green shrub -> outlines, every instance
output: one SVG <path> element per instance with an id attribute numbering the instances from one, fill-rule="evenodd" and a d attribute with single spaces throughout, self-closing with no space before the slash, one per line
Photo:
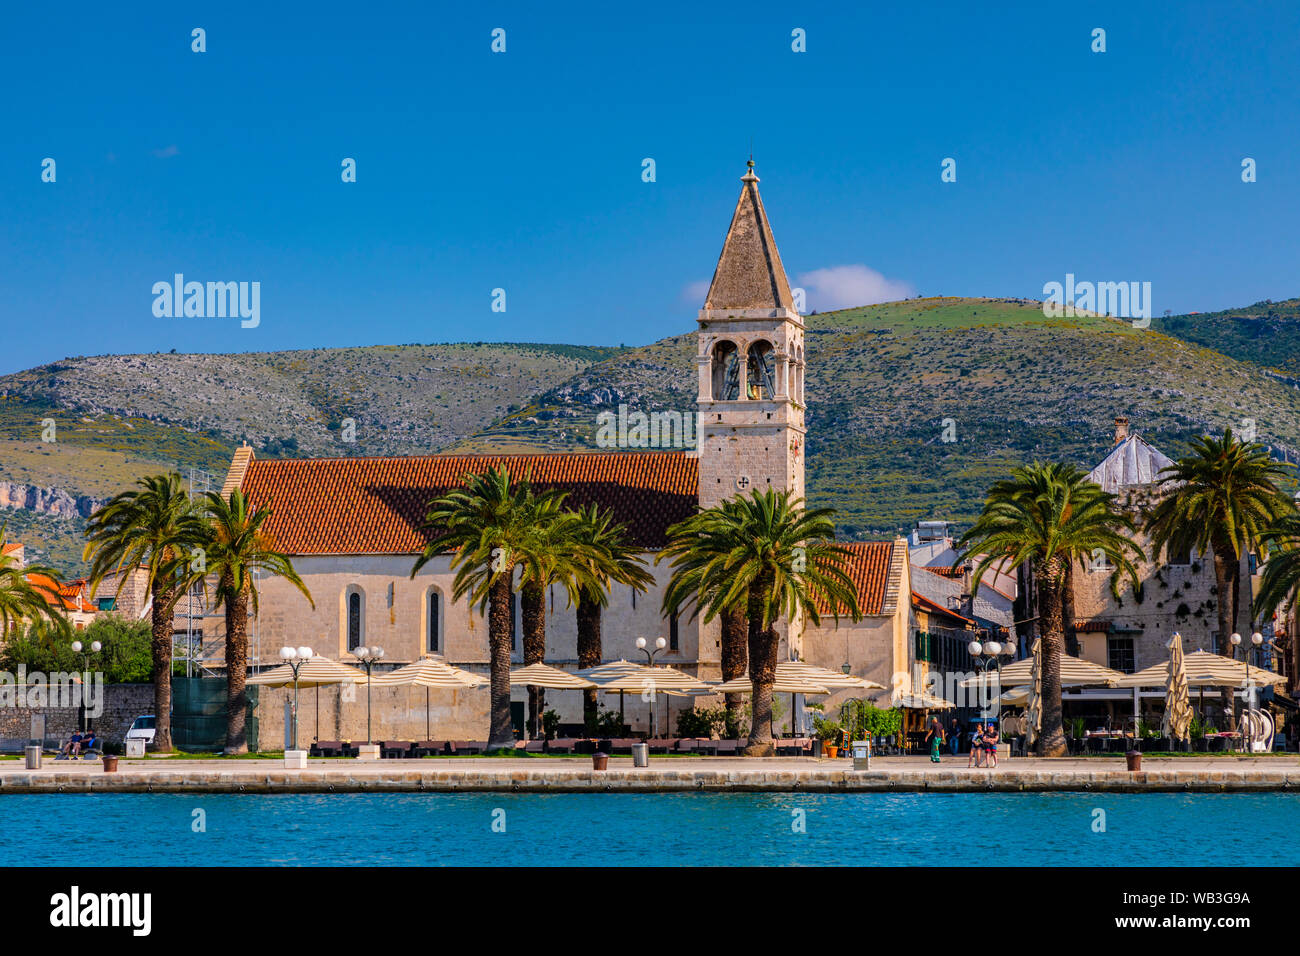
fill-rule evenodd
<path id="1" fill-rule="evenodd" d="M 727 713 L 725 707 L 717 708 L 695 708 L 679 712 L 677 716 L 677 735 L 683 737 L 699 737 L 706 738 L 720 735 L 729 730 L 727 723 Z"/>
<path id="2" fill-rule="evenodd" d="M 36 671 L 47 673 L 80 671 L 87 665 L 92 672 L 102 671 L 106 683 L 145 683 L 152 679 L 151 631 L 148 621 L 128 621 L 115 615 L 109 615 L 97 619 L 73 637 L 58 634 L 45 622 L 35 622 L 22 634 L 13 637 L 0 648 L 0 670 L 15 672 L 23 664 L 29 672 Z M 72 640 L 80 640 L 86 649 L 96 640 L 103 645 L 100 653 L 77 654 L 71 648 Z"/>

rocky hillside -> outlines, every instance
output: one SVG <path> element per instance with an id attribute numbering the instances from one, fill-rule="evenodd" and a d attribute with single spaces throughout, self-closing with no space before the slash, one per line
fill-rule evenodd
<path id="1" fill-rule="evenodd" d="M 811 501 L 839 509 L 841 534 L 866 538 L 905 530 L 920 517 L 967 521 L 977 512 L 984 489 L 1014 465 L 1034 458 L 1065 459 L 1090 467 L 1107 452 L 1117 414 L 1173 457 L 1194 435 L 1253 420 L 1258 437 L 1295 462 L 1300 444 L 1300 394 L 1285 372 L 1287 355 L 1300 349 L 1294 323 L 1243 310 L 1237 318 L 1166 317 L 1145 330 L 1105 317 L 1046 319 L 1039 303 L 1024 300 L 930 298 L 808 316 L 808 482 Z M 241 355 L 164 355 L 76 358 L 0 378 L 0 481 L 10 512 L 51 555 L 71 555 L 84 507 L 125 487 L 138 475 L 171 467 L 219 481 L 238 441 L 248 437 L 262 456 L 594 449 L 597 413 L 625 403 L 635 409 L 689 411 L 695 395 L 693 326 L 685 320 L 682 335 L 630 350 L 530 345 L 399 346 Z M 1256 321 L 1272 323 L 1267 339 L 1223 332 Z M 57 441 L 40 440 L 52 421 Z"/>

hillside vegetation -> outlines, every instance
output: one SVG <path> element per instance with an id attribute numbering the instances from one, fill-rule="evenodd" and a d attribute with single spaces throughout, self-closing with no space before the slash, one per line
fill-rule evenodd
<path id="1" fill-rule="evenodd" d="M 861 538 L 893 534 L 926 517 L 968 522 L 978 511 L 985 488 L 1015 465 L 1035 458 L 1068 460 L 1090 468 L 1109 450 L 1117 414 L 1173 458 L 1184 452 L 1191 437 L 1253 419 L 1259 439 L 1295 462 L 1300 440 L 1300 394 L 1284 375 L 1292 354 L 1300 355 L 1294 320 L 1300 300 L 1205 316 L 1167 317 L 1145 330 L 1107 317 L 1045 318 L 1037 301 L 930 297 L 807 317 L 808 486 L 811 503 L 838 508 L 841 534 Z M 241 355 L 144 355 L 69 359 L 0 379 L 0 481 L 56 486 L 76 495 L 106 496 L 147 472 L 170 466 L 209 471 L 219 482 L 235 446 L 247 436 L 263 457 L 595 449 L 596 415 L 624 403 L 639 411 L 694 409 L 696 335 L 684 320 L 683 334 L 637 348 L 473 344 L 389 346 Z M 23 517 L 54 555 L 73 554 L 77 523 L 65 518 L 43 522 Z M 57 422 L 57 446 L 40 442 L 43 419 Z M 355 443 L 342 441 L 347 418 L 355 421 Z"/>

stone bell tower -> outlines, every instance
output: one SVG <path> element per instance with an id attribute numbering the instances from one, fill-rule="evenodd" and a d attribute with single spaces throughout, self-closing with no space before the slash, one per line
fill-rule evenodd
<path id="1" fill-rule="evenodd" d="M 734 496 L 765 489 L 788 490 L 797 498 L 804 498 L 804 332 L 759 193 L 751 159 L 706 300 L 698 316 L 699 507 L 708 508 Z"/>

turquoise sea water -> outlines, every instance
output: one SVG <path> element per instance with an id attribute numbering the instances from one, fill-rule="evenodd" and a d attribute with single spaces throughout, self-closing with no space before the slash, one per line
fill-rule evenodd
<path id="1" fill-rule="evenodd" d="M 508 865 L 1084 865 L 1295 865 L 1300 858 L 1300 796 L 1289 794 L 875 794 L 606 794 L 50 795 L 0 796 L 0 865 L 135 866 Z"/>

